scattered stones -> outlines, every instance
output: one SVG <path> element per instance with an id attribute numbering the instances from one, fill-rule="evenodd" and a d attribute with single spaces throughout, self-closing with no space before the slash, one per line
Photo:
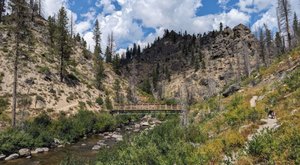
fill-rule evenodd
<path id="1" fill-rule="evenodd" d="M 82 146 L 86 146 L 86 144 L 84 143 L 82 144 L 80 145 Z"/>
<path id="2" fill-rule="evenodd" d="M 26 159 L 31 159 L 31 156 L 27 156 Z"/>
<path id="3" fill-rule="evenodd" d="M 142 126 L 139 124 L 135 124 L 134 127 L 136 129 L 138 129 Z"/>
<path id="4" fill-rule="evenodd" d="M 45 147 L 43 148 L 37 148 L 33 151 L 31 151 L 31 154 L 36 154 L 46 152 L 50 151 L 49 150 L 49 148 Z"/>
<path id="5" fill-rule="evenodd" d="M 250 106 L 253 108 L 257 107 L 256 106 L 256 101 L 258 100 L 258 96 L 253 96 L 251 100 L 250 101 Z"/>
<path id="6" fill-rule="evenodd" d="M 19 158 L 19 154 L 15 153 L 13 154 L 12 154 L 5 158 L 6 161 L 11 160 L 13 160 Z"/>
<path id="7" fill-rule="evenodd" d="M 6 156 L 7 155 L 1 154 L 0 155 L 0 160 L 3 160 Z"/>
<path id="8" fill-rule="evenodd" d="M 24 149 L 20 149 L 19 152 L 19 156 L 22 157 L 26 157 L 31 155 L 30 150 L 26 148 L 22 148 Z"/>
<path id="9" fill-rule="evenodd" d="M 64 143 L 60 140 L 56 138 L 54 138 L 54 142 L 55 144 L 59 144 L 59 145 Z"/>
<path id="10" fill-rule="evenodd" d="M 102 147 L 100 145 L 97 145 L 93 146 L 92 150 L 98 150 Z"/>
<path id="11" fill-rule="evenodd" d="M 142 121 L 141 126 L 148 126 L 151 125 L 147 122 L 143 122 Z"/>
<path id="12" fill-rule="evenodd" d="M 65 147 L 63 146 L 65 145 L 59 145 L 56 147 L 61 148 Z"/>

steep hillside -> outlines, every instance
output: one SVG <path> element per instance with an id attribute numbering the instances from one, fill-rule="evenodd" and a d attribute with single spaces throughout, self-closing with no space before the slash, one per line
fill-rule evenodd
<path id="1" fill-rule="evenodd" d="M 147 48 L 139 55 L 134 56 L 130 61 L 123 66 L 123 73 L 124 77 L 134 77 L 135 83 L 143 89 L 150 83 L 151 87 L 150 93 L 152 93 L 158 98 L 168 98 L 173 97 L 178 98 L 187 97 L 189 102 L 210 97 L 221 91 L 223 87 L 229 84 L 234 80 L 240 80 L 243 76 L 248 75 L 255 71 L 258 65 L 261 65 L 261 59 L 258 52 L 258 42 L 249 29 L 241 24 L 232 29 L 228 27 L 221 31 L 213 31 L 203 35 L 199 34 L 198 35 L 178 34 L 173 31 L 170 32 L 166 31 L 163 38 L 155 41 L 152 45 Z"/>
<path id="2" fill-rule="evenodd" d="M 21 111 L 24 111 L 26 116 L 34 116 L 44 111 L 54 116 L 62 111 L 69 115 L 75 113 L 78 108 L 86 105 L 87 109 L 96 111 L 106 109 L 108 98 L 114 103 L 116 96 L 116 79 L 120 82 L 118 92 L 122 97 L 124 102 L 126 102 L 126 92 L 128 87 L 127 82 L 120 78 L 113 70 L 110 64 L 104 64 L 106 77 L 103 83 L 104 87 L 102 91 L 97 90 L 94 86 L 95 81 L 93 67 L 92 54 L 83 47 L 82 44 L 74 40 L 72 46 L 72 54 L 68 62 L 67 73 L 64 83 L 61 83 L 59 79 L 59 57 L 57 52 L 51 46 L 47 26 L 48 22 L 38 17 L 30 26 L 31 38 L 29 45 L 26 53 L 22 54 L 19 62 L 18 85 L 18 117 L 21 117 Z M 0 24 L 0 86 L 0 97 L 3 104 L 1 110 L 6 115 L 5 120 L 8 120 L 8 116 L 10 112 L 11 99 L 13 86 L 13 64 L 15 51 L 14 36 L 9 30 L 11 29 L 10 25 L 4 25 Z"/>

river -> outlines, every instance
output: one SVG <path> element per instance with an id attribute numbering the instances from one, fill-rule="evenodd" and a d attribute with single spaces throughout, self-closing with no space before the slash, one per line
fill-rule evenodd
<path id="1" fill-rule="evenodd" d="M 79 141 L 75 144 L 65 145 L 65 147 L 57 148 L 51 148 L 49 152 L 42 153 L 38 154 L 33 154 L 30 159 L 25 158 L 21 158 L 13 160 L 7 161 L 0 161 L 0 164 L 7 165 L 59 165 L 66 157 L 70 156 L 74 157 L 79 160 L 95 160 L 97 156 L 98 150 L 92 150 L 93 146 L 95 146 L 99 140 L 104 140 L 104 144 L 110 147 L 116 144 L 118 142 L 113 138 L 106 138 L 101 134 L 95 134 Z M 149 128 L 153 128 L 156 124 L 149 124 L 149 126 L 141 126 L 146 122 L 141 121 L 141 123 L 135 124 L 134 123 L 127 126 L 121 128 L 113 133 L 118 134 L 123 136 L 130 135 L 137 133 L 141 131 Z M 136 128 L 138 124 L 140 128 Z M 100 149 L 108 149 L 104 147 Z"/>

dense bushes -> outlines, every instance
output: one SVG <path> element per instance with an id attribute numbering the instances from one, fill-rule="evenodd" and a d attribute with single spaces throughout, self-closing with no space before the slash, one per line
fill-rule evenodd
<path id="1" fill-rule="evenodd" d="M 51 146 L 55 138 L 59 139 L 65 142 L 74 142 L 85 135 L 94 132 L 112 131 L 120 124 L 126 123 L 133 117 L 115 117 L 109 114 L 105 113 L 94 113 L 90 111 L 81 110 L 75 115 L 67 118 L 65 114 L 60 114 L 58 120 L 53 120 L 45 113 L 42 114 L 34 119 L 30 121 L 26 121 L 23 127 L 14 129 L 9 129 L 0 133 L 0 153 L 8 154 L 16 151 L 21 148 L 29 148 L 47 146 Z"/>

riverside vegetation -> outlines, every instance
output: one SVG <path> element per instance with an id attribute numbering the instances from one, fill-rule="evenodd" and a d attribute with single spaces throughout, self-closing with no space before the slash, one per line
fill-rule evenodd
<path id="1" fill-rule="evenodd" d="M 186 127 L 181 126 L 178 117 L 169 120 L 150 131 L 145 132 L 128 139 L 120 144 L 108 150 L 100 150 L 97 161 L 88 163 L 97 165 L 112 164 L 215 164 L 223 163 L 228 164 L 257 164 L 261 163 L 266 164 L 300 164 L 300 156 L 300 112 L 298 99 L 300 99 L 300 70 L 298 61 L 300 60 L 300 49 L 298 48 L 289 53 L 294 61 L 294 70 L 289 72 L 283 79 L 269 83 L 264 82 L 276 74 L 280 67 L 286 65 L 288 61 L 285 54 L 268 68 L 263 69 L 253 78 L 260 82 L 256 87 L 249 86 L 250 79 L 243 80 L 244 88 L 244 92 L 235 94 L 227 98 L 222 98 L 214 97 L 206 101 L 192 105 L 190 108 L 190 124 Z M 268 108 L 272 108 L 276 112 L 280 125 L 275 129 L 268 129 L 255 135 L 252 140 L 248 141 L 248 137 L 254 133 L 259 126 L 264 123 L 260 120 L 266 117 Z M 256 107 L 250 107 L 249 100 L 254 95 L 265 96 L 259 102 L 258 100 Z M 65 160 L 62 164 L 83 164 L 82 160 L 71 159 Z M 219 105 L 220 101 L 224 107 L 220 110 Z"/>
<path id="2" fill-rule="evenodd" d="M 59 116 L 57 120 L 52 119 L 45 113 L 44 113 L 30 121 L 26 121 L 22 126 L 15 129 L 8 129 L 4 131 L 0 132 L 0 154 L 6 154 L 6 155 L 17 152 L 20 148 L 28 148 L 30 149 L 38 147 L 49 147 L 53 146 L 54 142 L 54 138 L 59 139 L 63 143 L 73 143 L 77 141 L 81 138 L 89 134 L 109 131 L 113 131 L 119 126 L 127 123 L 131 120 L 137 119 L 137 116 L 125 116 L 119 115 L 115 117 L 107 113 L 94 113 L 90 111 L 84 110 L 79 110 L 79 112 L 73 116 L 67 117 L 63 113 Z"/>

